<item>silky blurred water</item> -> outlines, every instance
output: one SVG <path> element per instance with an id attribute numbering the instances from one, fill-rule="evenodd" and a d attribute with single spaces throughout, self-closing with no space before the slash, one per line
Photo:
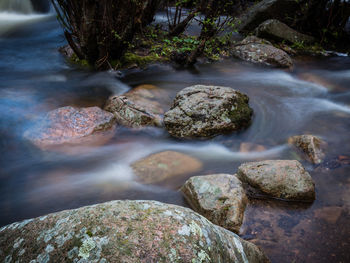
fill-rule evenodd
<path id="1" fill-rule="evenodd" d="M 241 162 L 256 160 L 300 158 L 286 143 L 288 136 L 309 133 L 322 137 L 328 144 L 327 159 L 350 155 L 350 57 L 308 58 L 297 58 L 294 70 L 286 71 L 254 66 L 232 59 L 210 64 L 197 65 L 194 69 L 177 69 L 168 65 L 154 65 L 143 71 L 129 71 L 119 80 L 113 72 L 92 72 L 78 68 L 66 62 L 56 49 L 65 44 L 61 28 L 52 14 L 41 15 L 33 14 L 28 15 L 0 12 L 0 145 L 1 149 L 0 166 L 0 225 L 57 211 L 115 199 L 150 199 L 187 206 L 178 189 L 190 175 L 180 177 L 160 185 L 143 185 L 138 183 L 130 167 L 131 163 L 150 154 L 166 150 L 175 150 L 198 158 L 204 164 L 201 174 L 220 173 L 234 173 Z M 107 143 L 79 151 L 73 154 L 44 151 L 38 149 L 23 138 L 23 133 L 40 117 L 49 111 L 62 106 L 103 106 L 110 94 L 121 94 L 140 84 L 152 84 L 169 92 L 172 97 L 181 89 L 194 84 L 229 86 L 247 94 L 254 112 L 252 125 L 246 131 L 218 137 L 207 141 L 181 141 L 171 138 L 164 129 L 151 128 L 140 132 L 121 127 L 116 129 L 114 137 Z M 335 169 L 317 168 L 300 159 L 311 174 L 316 183 L 317 200 L 311 205 L 267 200 L 252 200 L 247 210 L 241 235 L 261 246 L 273 262 L 350 262 L 350 185 L 350 166 L 341 166 Z M 263 146 L 265 151 L 243 152 L 239 150 L 243 142 Z"/>

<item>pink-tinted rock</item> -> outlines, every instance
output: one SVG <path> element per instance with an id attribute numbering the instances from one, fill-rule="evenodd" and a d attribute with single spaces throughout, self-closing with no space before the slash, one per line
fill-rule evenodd
<path id="1" fill-rule="evenodd" d="M 42 119 L 39 121 L 31 128 L 24 133 L 24 137 L 40 148 L 47 149 L 65 145 L 89 145 L 95 142 L 96 144 L 96 139 L 105 140 L 105 135 L 114 128 L 115 123 L 113 114 L 102 110 L 98 107 L 78 108 L 68 106 L 57 109 L 50 112 Z"/>
<path id="2" fill-rule="evenodd" d="M 198 263 L 229 262 L 265 263 L 269 261 L 262 251 L 252 243 L 243 240 L 233 233 L 211 223 L 203 217 L 187 208 L 150 201 L 113 201 L 107 203 L 59 212 L 38 218 L 8 225 L 0 229 L 0 262 L 87 262 L 91 263 L 114 262 L 132 263 L 171 262 Z"/>
<path id="3" fill-rule="evenodd" d="M 315 198 L 315 185 L 310 175 L 297 160 L 268 160 L 267 161 L 244 163 L 238 169 L 237 177 L 243 182 L 247 183 L 272 197 L 290 200 L 296 200 L 313 201 Z"/>
<path id="4" fill-rule="evenodd" d="M 305 154 L 311 163 L 318 164 L 322 163 L 325 157 L 324 149 L 326 145 L 326 144 L 323 140 L 318 137 L 311 135 L 301 135 L 299 136 L 295 136 L 291 137 L 288 139 L 288 143 L 293 145 Z"/>

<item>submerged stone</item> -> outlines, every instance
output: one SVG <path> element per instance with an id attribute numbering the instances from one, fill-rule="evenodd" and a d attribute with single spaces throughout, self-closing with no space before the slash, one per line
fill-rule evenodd
<path id="1" fill-rule="evenodd" d="M 181 138 L 190 138 L 201 137 L 199 138 L 212 137 L 218 135 L 240 130 L 246 127 L 250 124 L 251 118 L 253 111 L 248 105 L 249 100 L 248 96 L 228 87 L 196 85 L 185 88 L 179 92 L 176 97 L 171 108 L 164 116 L 164 124 L 169 133 L 173 136 Z"/>
<path id="2" fill-rule="evenodd" d="M 225 228 L 238 233 L 243 221 L 244 213 L 248 200 L 241 182 L 235 175 L 225 174 L 212 174 L 214 175 L 198 176 L 192 177 L 182 186 L 181 190 L 189 204 L 195 211 L 204 216 L 212 222 Z"/>
<path id="3" fill-rule="evenodd" d="M 159 153 L 153 154 L 133 163 L 132 166 L 134 172 L 141 182 L 149 184 L 160 182 L 164 181 L 164 180 L 195 173 L 201 170 L 202 164 L 199 160 L 195 158 L 185 154 L 173 151 L 165 151 Z"/>
<path id="4" fill-rule="evenodd" d="M 9 225 L 0 229 L 0 262 L 89 262 L 93 263 L 106 262 L 122 262 L 126 263 L 147 262 L 182 262 L 186 263 L 233 262 L 265 263 L 269 261 L 262 251 L 255 245 L 242 239 L 233 233 L 211 223 L 203 217 L 187 208 L 150 201 L 114 201 L 110 202 L 51 214 L 47 216 Z"/>
<path id="5" fill-rule="evenodd" d="M 271 197 L 289 200 L 313 201 L 315 198 L 315 185 L 310 175 L 297 160 L 267 160 L 267 161 L 243 163 L 238 169 L 237 175 L 240 180 L 261 191 L 266 194 L 270 195 Z"/>

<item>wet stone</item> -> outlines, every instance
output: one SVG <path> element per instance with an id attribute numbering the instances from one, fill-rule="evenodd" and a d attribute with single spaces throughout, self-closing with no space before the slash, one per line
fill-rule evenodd
<path id="1" fill-rule="evenodd" d="M 289 200 L 312 201 L 315 199 L 315 185 L 310 175 L 298 161 L 292 160 L 267 160 L 267 161 L 244 163 L 238 169 L 237 177 L 242 181 L 272 197 Z"/>
<path id="2" fill-rule="evenodd" d="M 24 133 L 24 137 L 40 148 L 45 149 L 54 148 L 54 146 L 87 144 L 92 143 L 96 137 L 100 139 L 106 134 L 108 134 L 115 126 L 114 115 L 97 107 L 81 108 L 75 108 L 70 106 L 66 106 L 49 112 L 44 118 L 40 120 L 31 128 Z"/>
<path id="3" fill-rule="evenodd" d="M 212 174 L 214 175 L 198 176 L 192 177 L 182 186 L 181 190 L 189 204 L 195 211 L 204 216 L 212 222 L 234 232 L 238 233 L 243 221 L 244 213 L 248 200 L 241 183 L 235 175 L 225 174 Z"/>
<path id="4" fill-rule="evenodd" d="M 131 165 L 135 174 L 141 182 L 148 184 L 156 183 L 160 182 L 176 177 L 180 177 L 185 175 L 192 174 L 201 170 L 203 164 L 197 159 L 188 155 L 181 153 L 173 151 L 165 151 L 159 153 L 153 154 L 135 162 Z"/>
<path id="5" fill-rule="evenodd" d="M 315 164 L 319 164 L 323 162 L 325 155 L 324 151 L 326 144 L 323 140 L 316 136 L 310 135 L 301 135 L 299 136 L 295 136 L 291 137 L 288 139 L 288 143 L 294 146 L 305 154 L 310 162 Z"/>
<path id="6" fill-rule="evenodd" d="M 37 218 L 25 223 L 16 223 L 0 228 L 0 262 L 89 262 L 93 263 L 106 262 L 142 263 L 151 262 L 183 262 L 187 263 L 232 262 L 240 262 L 263 263 L 269 261 L 262 251 L 255 245 L 242 239 L 235 234 L 213 224 L 203 217 L 187 208 L 150 201 L 114 201 L 110 202 L 51 214 L 42 219 Z"/>

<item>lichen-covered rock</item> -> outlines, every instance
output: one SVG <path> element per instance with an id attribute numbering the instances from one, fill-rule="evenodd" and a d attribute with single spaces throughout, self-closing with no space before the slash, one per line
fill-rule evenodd
<path id="1" fill-rule="evenodd" d="M 70 106 L 66 106 L 49 112 L 44 118 L 40 120 L 32 127 L 24 133 L 24 137 L 40 148 L 45 149 L 53 148 L 57 146 L 66 145 L 75 145 L 89 143 L 93 141 L 92 137 L 99 137 L 103 132 L 111 130 L 115 127 L 115 122 L 114 115 L 97 107 L 81 108 L 75 108 Z"/>
<path id="2" fill-rule="evenodd" d="M 272 197 L 290 200 L 296 200 L 313 201 L 315 198 L 315 188 L 314 183 L 310 175 L 297 160 L 267 160 L 267 161 L 243 163 L 238 169 L 237 177 L 243 182 L 247 183 L 251 186 L 256 188 Z"/>
<path id="3" fill-rule="evenodd" d="M 296 147 L 306 155 L 311 163 L 318 164 L 322 163 L 325 157 L 324 149 L 326 144 L 323 140 L 316 136 L 310 135 L 301 135 L 299 136 L 295 136 L 291 137 L 288 139 L 288 143 L 295 146 Z"/>
<path id="4" fill-rule="evenodd" d="M 201 170 L 202 164 L 199 160 L 195 158 L 185 154 L 173 151 L 165 151 L 159 153 L 153 154 L 135 162 L 131 165 L 134 172 L 140 181 L 147 184 L 158 183 L 170 178 L 175 177 L 192 174 Z"/>
<path id="5" fill-rule="evenodd" d="M 243 240 L 233 233 L 211 223 L 206 219 L 189 209 L 173 205 L 168 205 L 153 201 L 114 201 L 106 203 L 64 211 L 6 226 L 0 229 L 0 262 L 87 262 L 91 263 L 112 262 L 135 263 L 158 262 L 175 262 L 194 263 L 217 262 L 268 262 L 266 256 L 253 244 Z"/>
<path id="6" fill-rule="evenodd" d="M 249 125 L 253 111 L 248 105 L 249 100 L 248 96 L 228 87 L 213 86 L 195 85 L 186 88 L 179 92 L 176 97 L 171 108 L 164 116 L 164 123 L 166 128 L 171 135 L 180 138 L 211 137 L 221 134 L 239 130 Z"/>
<path id="7" fill-rule="evenodd" d="M 314 42 L 315 40 L 313 37 L 303 34 L 291 28 L 285 24 L 275 19 L 269 19 L 261 24 L 256 28 L 255 33 L 258 37 L 269 39 L 277 41 L 285 41 L 292 44 L 298 42 L 305 44 L 310 44 Z"/>
<path id="8" fill-rule="evenodd" d="M 164 113 L 164 105 L 161 104 L 160 101 L 166 101 L 169 96 L 165 91 L 158 88 L 152 85 L 141 85 L 124 94 L 120 96 L 116 95 L 109 98 L 104 108 L 105 110 L 113 113 L 116 117 L 117 122 L 128 127 L 134 127 L 136 128 L 146 126 L 156 126 L 161 127 L 163 124 L 162 117 Z"/>
<path id="9" fill-rule="evenodd" d="M 239 23 L 237 23 L 237 30 L 246 32 L 254 30 L 258 25 L 269 19 L 277 19 L 288 24 L 294 19 L 290 18 L 292 13 L 293 15 L 297 9 L 301 8 L 297 1 L 293 0 L 262 0 L 255 5 L 250 8 L 238 18 Z"/>
<path id="10" fill-rule="evenodd" d="M 254 36 L 249 36 L 234 46 L 231 51 L 231 55 L 238 58 L 248 62 L 278 67 L 285 68 L 289 68 L 293 66 L 293 62 L 290 56 L 284 51 L 275 47 L 269 42 L 265 40 L 258 38 Z"/>
<path id="11" fill-rule="evenodd" d="M 244 213 L 248 200 L 241 182 L 235 175 L 225 174 L 212 174 L 214 175 L 198 176 L 192 177 L 182 186 L 181 190 L 189 204 L 195 211 L 204 216 L 212 222 L 225 228 L 238 233 L 243 221 Z"/>

